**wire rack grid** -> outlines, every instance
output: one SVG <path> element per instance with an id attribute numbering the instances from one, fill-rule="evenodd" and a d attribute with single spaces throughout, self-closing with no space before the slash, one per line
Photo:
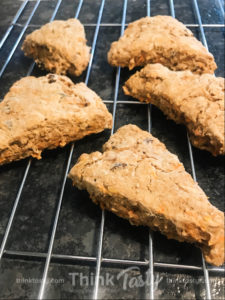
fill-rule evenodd
<path id="1" fill-rule="evenodd" d="M 59 218 L 66 185 L 67 177 L 71 164 L 72 157 L 74 150 L 74 143 L 72 143 L 70 149 L 62 182 L 59 198 L 51 230 L 47 253 L 7 250 L 6 246 L 13 223 L 19 202 L 31 168 L 32 168 L 32 159 L 29 159 L 26 165 L 23 177 L 5 230 L 1 244 L 0 253 L 0 260 L 5 256 L 15 259 L 22 259 L 29 256 L 32 260 L 41 259 L 45 261 L 40 287 L 38 295 L 38 299 L 43 299 L 45 296 L 45 292 L 50 264 L 53 261 L 60 263 L 65 261 L 73 263 L 80 262 L 95 263 L 95 279 L 92 298 L 96 300 L 99 296 L 99 282 L 102 264 L 110 264 L 126 266 L 144 266 L 148 268 L 149 278 L 149 290 L 146 296 L 149 299 L 154 299 L 154 269 L 155 267 L 167 270 L 187 270 L 203 272 L 204 278 L 206 299 L 211 299 L 211 293 L 209 277 L 209 272 L 215 273 L 220 276 L 225 271 L 223 267 L 219 268 L 207 266 L 202 255 L 202 265 L 200 266 L 158 262 L 154 261 L 154 246 L 152 233 L 149 229 L 149 257 L 145 260 L 135 260 L 106 258 L 102 256 L 103 248 L 103 244 L 104 230 L 106 215 L 102 210 L 97 247 L 97 253 L 96 257 L 86 256 L 79 256 L 53 253 L 53 247 Z M 0 50 L 10 37 L 12 31 L 15 26 L 22 28 L 15 42 L 9 52 L 0 70 L 0 79 L 6 71 L 7 67 L 11 60 L 28 27 L 39 27 L 31 22 L 42 0 L 36 1 L 25 23 L 23 24 L 17 23 L 30 1 L 27 0 L 22 2 L 20 7 L 7 30 L 0 41 Z M 126 26 L 126 17 L 129 0 L 123 0 L 121 23 L 103 23 L 102 20 L 106 0 L 101 0 L 98 13 L 97 23 L 85 23 L 85 27 L 94 27 L 95 29 L 92 42 L 91 57 L 86 73 L 84 81 L 88 85 L 96 50 L 99 33 L 101 26 L 112 27 L 121 27 L 120 34 L 122 35 Z M 111 132 L 112 135 L 115 130 L 115 120 L 117 112 L 117 104 L 123 104 L 143 105 L 147 106 L 147 113 L 148 131 L 151 132 L 152 126 L 152 109 L 151 105 L 144 104 L 137 101 L 123 100 L 118 99 L 121 75 L 121 70 L 118 66 L 115 76 L 114 91 L 113 100 L 104 100 L 105 104 L 112 104 L 113 126 Z M 204 28 L 209 27 L 224 27 L 224 24 L 203 24 L 198 4 L 198 0 L 192 0 L 193 9 L 197 20 L 197 24 L 185 24 L 190 27 L 195 27 L 199 30 L 201 41 L 208 50 L 208 46 Z M 193 178 L 197 181 L 192 148 L 187 134 L 187 142 L 190 162 Z M 58 0 L 49 21 L 53 21 L 55 18 L 63 0 Z M 85 0 L 78 1 L 74 17 L 79 19 L 79 15 Z M 176 18 L 174 0 L 169 0 L 170 15 Z M 151 17 L 151 0 L 146 0 L 146 15 Z M 31 75 L 36 63 L 31 63 L 26 76 Z M 220 0 L 217 0 L 222 13 L 224 16 L 223 6 Z"/>

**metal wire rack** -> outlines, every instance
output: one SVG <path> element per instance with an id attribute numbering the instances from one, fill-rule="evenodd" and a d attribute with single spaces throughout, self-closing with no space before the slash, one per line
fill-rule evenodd
<path id="1" fill-rule="evenodd" d="M 97 256 L 79 256 L 53 253 L 53 247 L 62 203 L 67 179 L 67 175 L 71 165 L 71 161 L 74 150 L 74 144 L 72 142 L 65 170 L 59 198 L 52 228 L 47 253 L 21 251 L 7 250 L 6 245 L 10 233 L 21 195 L 32 167 L 32 159 L 28 160 L 20 186 L 2 239 L 0 251 L 0 260 L 5 256 L 14 259 L 21 259 L 28 257 L 35 261 L 42 258 L 45 262 L 38 298 L 43 299 L 45 295 L 45 291 L 50 264 L 54 261 L 58 263 L 69 262 L 75 263 L 80 262 L 88 263 L 91 262 L 95 264 L 95 280 L 92 298 L 97 299 L 99 295 L 99 281 L 102 263 L 123 266 L 144 266 L 148 268 L 150 282 L 150 286 L 147 298 L 154 299 L 154 268 L 159 268 L 163 270 L 189 270 L 202 272 L 204 276 L 206 299 L 211 299 L 211 294 L 209 276 L 211 272 L 219 276 L 223 274 L 225 270 L 223 267 L 219 268 L 215 267 L 207 266 L 202 256 L 202 266 L 177 264 L 171 263 L 161 263 L 154 261 L 154 245 L 151 231 L 149 231 L 149 256 L 147 260 L 135 260 L 115 259 L 103 257 L 103 246 L 104 228 L 106 215 L 102 210 L 97 247 Z M 23 14 L 26 7 L 31 0 L 24 0 L 0 42 L 0 50 L 10 37 L 12 30 L 16 27 L 22 28 L 16 40 L 2 66 L 0 72 L 0 78 L 1 78 L 13 56 L 28 27 L 37 27 L 39 26 L 31 23 L 32 19 L 36 12 L 42 0 L 35 0 L 35 4 L 29 16 L 24 24 L 17 23 L 21 15 Z M 121 23 L 103 23 L 102 20 L 106 0 L 101 0 L 97 19 L 97 23 L 86 23 L 83 25 L 95 28 L 91 51 L 91 58 L 86 72 L 85 83 L 88 85 L 98 40 L 99 31 L 101 26 L 111 27 L 113 26 L 121 28 L 121 36 L 126 26 L 126 17 L 129 0 L 123 0 L 123 5 Z M 122 100 L 118 100 L 120 81 L 121 69 L 117 68 L 115 77 L 114 94 L 113 100 L 104 100 L 105 103 L 113 105 L 113 126 L 111 132 L 113 135 L 115 127 L 115 119 L 117 111 L 117 104 L 147 105 L 148 114 L 148 129 L 150 133 L 152 127 L 151 120 L 151 105 L 144 104 L 137 101 Z M 193 9 L 195 13 L 197 22 L 196 24 L 185 24 L 190 27 L 195 27 L 199 30 L 201 40 L 205 47 L 208 48 L 207 41 L 204 28 L 211 27 L 224 27 L 224 24 L 203 24 L 198 4 L 198 0 L 192 0 Z M 192 149 L 188 135 L 187 136 L 189 156 L 193 178 L 197 181 Z M 85 0 L 79 0 L 74 14 L 74 18 L 78 18 Z M 51 17 L 49 21 L 54 20 L 61 4 L 64 0 L 58 0 Z M 146 0 L 146 15 L 151 16 L 151 0 Z M 175 17 L 175 9 L 173 0 L 169 0 L 169 4 L 171 16 Z M 36 63 L 32 63 L 28 69 L 27 76 L 31 75 Z M 222 13 L 224 16 L 223 6 L 220 0 L 217 0 Z"/>

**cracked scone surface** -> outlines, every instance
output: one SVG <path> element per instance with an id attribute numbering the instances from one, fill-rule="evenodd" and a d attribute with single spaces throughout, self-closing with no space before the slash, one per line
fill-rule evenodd
<path id="1" fill-rule="evenodd" d="M 160 63 L 168 67 L 173 70 L 184 70 L 188 69 L 197 73 L 213 73 L 216 68 L 217 67 L 212 54 L 208 52 L 206 48 L 195 38 L 191 31 L 184 26 L 181 22 L 169 16 L 157 16 L 153 17 L 145 17 L 129 24 L 122 37 L 117 41 L 112 43 L 111 47 L 108 53 L 108 62 L 114 66 L 128 67 L 132 69 L 137 66 L 142 66 L 148 63 Z"/>
<path id="2" fill-rule="evenodd" d="M 170 153 L 162 143 L 147 132 L 140 129 L 134 125 L 127 125 L 120 128 L 103 147 L 103 153 L 97 152 L 81 155 L 76 165 L 71 169 L 69 176 L 72 180 L 74 185 L 81 189 L 87 189 L 92 200 L 103 208 L 111 211 L 121 217 L 128 219 L 132 224 L 148 226 L 154 230 L 159 230 L 169 238 L 194 243 L 201 248 L 206 259 L 210 264 L 221 265 L 224 261 L 224 220 L 223 213 L 210 204 L 205 194 L 198 185 L 185 170 L 183 165 L 174 154 Z"/>
<path id="3" fill-rule="evenodd" d="M 39 29 L 26 36 L 24 43 L 23 41 L 22 49 L 26 56 L 33 58 L 38 65 L 53 73 L 62 74 L 68 73 L 72 75 L 79 76 L 87 67 L 90 57 L 90 47 L 86 46 L 86 41 L 84 27 L 78 19 L 69 19 L 65 21 L 57 20 L 46 24 Z"/>
<path id="4" fill-rule="evenodd" d="M 111 128 L 112 122 L 112 117 L 105 105 L 97 94 L 87 87 L 84 83 L 74 84 L 68 77 L 60 75 L 50 74 L 46 76 L 37 78 L 31 76 L 23 78 L 15 83 L 10 89 L 0 104 L 0 165 L 6 163 L 24 158 L 30 156 L 40 159 L 42 151 L 47 148 L 52 149 L 59 146 L 63 147 L 67 143 L 80 139 L 87 135 L 100 132 L 107 128 Z"/>
<path id="5" fill-rule="evenodd" d="M 190 139 L 193 145 L 201 149 L 209 151 L 214 155 L 225 155 L 224 138 L 224 78 L 218 78 L 210 74 L 194 74 L 189 71 L 172 71 L 160 64 L 146 65 L 141 71 L 136 73 L 128 79 L 123 88 L 125 94 L 129 95 L 141 101 L 154 104 L 159 108 L 171 119 L 178 123 L 186 125 L 189 132 Z"/>

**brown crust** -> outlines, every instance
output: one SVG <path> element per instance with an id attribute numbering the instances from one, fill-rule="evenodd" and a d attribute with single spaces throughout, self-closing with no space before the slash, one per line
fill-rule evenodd
<path id="1" fill-rule="evenodd" d="M 128 125 L 120 128 L 103 147 L 104 153 L 97 152 L 82 155 L 75 166 L 71 169 L 69 176 L 79 189 L 87 189 L 92 200 L 103 208 L 110 210 L 119 216 L 128 219 L 132 224 L 148 226 L 154 230 L 159 230 L 169 238 L 194 243 L 201 248 L 207 262 L 220 266 L 224 261 L 224 217 L 222 212 L 210 204 L 207 197 L 198 185 L 185 170 L 178 158 L 167 150 L 164 144 L 147 132 L 140 130 L 137 126 Z"/>
<path id="2" fill-rule="evenodd" d="M 128 67 L 132 69 L 136 66 L 142 66 L 148 63 L 160 63 L 168 67 L 173 70 L 184 70 L 188 69 L 197 73 L 214 73 L 214 71 L 217 67 L 213 57 L 201 43 L 193 36 L 192 32 L 188 29 L 179 21 L 169 16 L 157 16 L 153 17 L 145 17 L 129 24 L 122 37 L 117 41 L 112 43 L 111 47 L 108 53 L 108 60 L 111 65 L 115 66 Z"/>
<path id="3" fill-rule="evenodd" d="M 178 123 L 186 125 L 192 144 L 201 149 L 209 151 L 214 155 L 225 155 L 224 136 L 224 79 L 216 77 L 210 74 L 204 74 L 202 75 L 194 74 L 189 71 L 171 71 L 167 68 L 159 64 L 153 65 L 146 65 L 141 71 L 136 73 L 128 79 L 123 88 L 125 93 L 144 102 L 153 104 L 160 108 L 168 117 Z"/>
<path id="4" fill-rule="evenodd" d="M 56 20 L 43 26 L 39 29 L 26 36 L 25 40 L 22 46 L 22 49 L 26 56 L 33 58 L 38 65 L 53 73 L 62 74 L 68 73 L 72 75 L 79 76 L 87 67 L 90 57 L 90 47 L 86 46 L 86 41 L 84 28 L 78 19 L 69 19 L 66 21 Z"/>
<path id="5" fill-rule="evenodd" d="M 47 148 L 51 149 L 59 146 L 62 147 L 68 143 L 82 138 L 87 135 L 100 132 L 107 128 L 111 128 L 112 124 L 112 117 L 101 99 L 90 89 L 84 83 L 74 84 L 68 77 L 52 74 L 46 76 L 37 78 L 33 77 L 27 77 L 23 78 L 14 84 L 6 95 L 4 99 L 0 104 L 0 165 L 24 158 L 30 156 L 40 159 L 42 151 Z"/>

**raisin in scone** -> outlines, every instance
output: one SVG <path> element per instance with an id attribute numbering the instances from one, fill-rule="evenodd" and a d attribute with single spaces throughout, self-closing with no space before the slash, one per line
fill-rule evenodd
<path id="1" fill-rule="evenodd" d="M 67 21 L 57 20 L 46 24 L 39 29 L 26 36 L 24 43 L 23 41 L 22 49 L 26 56 L 33 58 L 38 65 L 53 73 L 62 74 L 68 73 L 72 75 L 79 76 L 87 67 L 90 57 L 90 48 L 86 45 L 86 41 L 84 28 L 78 19 L 68 19 Z"/>
<path id="2" fill-rule="evenodd" d="M 168 118 L 172 119 L 177 123 L 183 124 L 187 127 L 192 144 L 201 149 L 209 151 L 214 155 L 225 155 L 224 136 L 224 78 L 218 78 L 210 74 L 204 74 L 200 75 L 187 71 L 172 71 L 160 64 L 146 65 L 141 71 L 136 73 L 128 79 L 123 88 L 125 93 L 144 102 L 153 104 L 160 108 Z"/>
<path id="3" fill-rule="evenodd" d="M 164 145 L 150 134 L 133 125 L 128 125 L 120 128 L 103 147 L 103 153 L 97 152 L 81 155 L 76 165 L 71 169 L 69 176 L 72 180 L 74 185 L 81 189 L 85 189 L 89 192 L 91 199 L 103 209 L 107 209 L 124 218 L 128 219 L 131 224 L 148 226 L 154 230 L 160 230 L 166 237 L 193 243 L 201 249 L 207 262 L 220 266 L 224 261 L 224 217 L 222 212 L 210 204 L 205 194 L 198 185 L 185 170 L 183 164 L 179 161 L 177 156 L 169 152 Z"/>
<path id="4" fill-rule="evenodd" d="M 201 42 L 196 39 L 190 30 L 186 28 L 184 24 L 169 16 L 156 16 L 152 17 L 145 17 L 129 24 L 122 37 L 117 41 L 112 43 L 110 50 L 108 53 L 108 62 L 114 66 L 128 67 L 132 69 L 137 66 L 142 66 L 148 63 L 160 63 L 168 67 L 173 70 L 184 70 L 188 69 L 197 73 L 213 73 L 216 68 L 217 67 L 212 54 L 208 52 Z"/>
<path id="5" fill-rule="evenodd" d="M 107 128 L 111 128 L 112 124 L 112 117 L 104 104 L 97 94 L 87 87 L 84 83 L 74 84 L 68 77 L 60 75 L 50 74 L 46 76 L 37 78 L 33 77 L 25 77 L 15 83 L 10 89 L 0 104 L 0 165 L 24 158 L 30 156 L 40 159 L 42 151 L 47 148 L 52 149 L 59 146 L 62 147 L 68 143 L 82 138 L 87 135 L 100 132 Z"/>

